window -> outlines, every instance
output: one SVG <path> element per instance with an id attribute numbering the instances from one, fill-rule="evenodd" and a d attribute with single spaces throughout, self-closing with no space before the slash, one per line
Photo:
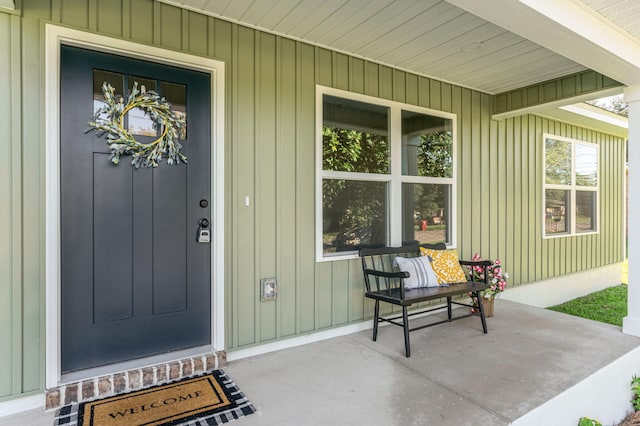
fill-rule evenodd
<path id="1" fill-rule="evenodd" d="M 334 259 L 338 256 L 353 256 L 361 247 L 395 245 L 416 240 L 422 243 L 444 242 L 450 246 L 454 240 L 454 219 L 455 181 L 454 177 L 455 115 L 327 88 L 318 88 L 317 204 L 319 208 L 316 224 L 318 260 Z"/>
<path id="2" fill-rule="evenodd" d="M 544 233 L 545 237 L 563 236 L 598 232 L 597 220 L 598 186 L 598 161 L 599 149 L 597 145 L 557 136 L 543 134 L 545 166 L 544 177 Z"/>

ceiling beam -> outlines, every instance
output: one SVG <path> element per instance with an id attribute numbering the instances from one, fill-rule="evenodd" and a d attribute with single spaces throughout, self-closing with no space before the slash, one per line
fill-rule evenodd
<path id="1" fill-rule="evenodd" d="M 446 0 L 447 2 L 536 43 L 556 53 L 610 77 L 628 86 L 640 84 L 640 42 L 608 21 L 579 1 L 571 0 Z"/>

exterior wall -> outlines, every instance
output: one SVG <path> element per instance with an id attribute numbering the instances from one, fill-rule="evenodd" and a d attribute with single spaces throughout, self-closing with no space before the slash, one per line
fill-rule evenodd
<path id="1" fill-rule="evenodd" d="M 493 100 L 494 114 L 499 114 L 521 109 L 533 107 L 564 100 L 591 93 L 593 93 L 607 89 L 613 89 L 624 85 L 603 75 L 592 70 L 588 70 L 554 80 L 547 81 L 534 85 L 509 91 L 495 95 Z"/>
<path id="2" fill-rule="evenodd" d="M 316 263 L 314 249 L 315 84 L 319 84 L 458 114 L 458 189 L 457 246 L 464 259 L 477 252 L 488 258 L 500 258 L 511 275 L 510 285 L 514 286 L 614 263 L 623 260 L 623 210 L 624 141 L 619 138 L 530 115 L 499 121 L 491 120 L 493 98 L 489 95 L 400 71 L 149 0 L 23 0 L 21 16 L 0 11 L 0 141 L 0 267 L 0 400 L 44 389 L 44 208 L 43 23 L 47 21 L 156 46 L 224 60 L 227 64 L 226 157 L 226 321 L 227 351 L 360 321 L 372 315 L 372 305 L 364 299 L 360 265 L 356 259 Z M 546 132 L 600 144 L 600 234 L 542 240 L 542 160 L 541 134 Z M 278 277 L 279 291 L 277 301 L 259 301 L 259 279 L 265 277 Z M 250 196 L 249 207 L 243 201 Z"/>
<path id="3" fill-rule="evenodd" d="M 32 61 L 23 62 L 28 46 L 22 32 L 23 21 L 17 13 L 0 13 L 0 109 L 0 276 L 0 400 L 7 396 L 33 393 L 43 388 L 44 345 L 41 272 L 44 268 L 41 255 L 44 251 L 44 241 L 40 233 L 44 217 L 40 210 L 41 170 L 41 149 L 39 135 L 40 114 L 37 96 L 21 95 L 24 81 L 29 81 L 38 87 L 40 80 L 39 71 L 32 66 Z M 38 45 L 32 45 L 38 53 Z M 26 113 L 26 123 L 22 122 Z M 28 227 L 22 225 L 30 223 Z"/>

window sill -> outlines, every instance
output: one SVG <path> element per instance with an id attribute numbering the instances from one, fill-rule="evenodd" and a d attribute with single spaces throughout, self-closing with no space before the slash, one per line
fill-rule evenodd
<path id="1" fill-rule="evenodd" d="M 566 233 L 554 235 L 543 235 L 543 240 L 552 239 L 564 238 L 569 237 L 575 237 L 591 235 L 595 235 L 599 234 L 599 231 L 589 231 L 591 232 L 571 233 Z"/>

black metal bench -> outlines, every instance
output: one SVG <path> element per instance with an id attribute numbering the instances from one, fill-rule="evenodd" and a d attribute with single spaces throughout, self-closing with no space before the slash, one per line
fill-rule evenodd
<path id="1" fill-rule="evenodd" d="M 452 300 L 456 296 L 470 293 L 476 299 L 478 315 L 481 320 L 483 332 L 487 334 L 487 327 L 482 304 L 479 299 L 481 291 L 490 287 L 486 268 L 492 265 L 492 261 L 459 261 L 460 265 L 471 266 L 479 266 L 485 269 L 484 282 L 469 281 L 462 283 L 456 283 L 435 287 L 425 287 L 410 289 L 405 289 L 403 280 L 409 277 L 409 273 L 400 271 L 394 265 L 394 260 L 396 256 L 409 257 L 415 257 L 420 256 L 420 246 L 437 250 L 447 249 L 444 244 L 421 244 L 400 247 L 363 248 L 358 251 L 362 261 L 365 286 L 365 297 L 375 300 L 373 324 L 373 340 L 376 342 L 379 322 L 386 322 L 403 327 L 405 344 L 406 357 L 410 357 L 410 347 L 409 332 L 455 320 L 468 317 L 474 314 L 452 316 L 452 304 L 474 308 L 476 306 Z M 447 319 L 415 327 L 409 329 L 409 317 L 415 315 L 447 308 Z M 402 307 L 402 315 L 384 318 L 379 315 L 381 301 Z M 441 298 L 446 298 L 447 305 L 414 310 L 410 314 L 407 309 L 415 304 Z M 402 318 L 402 322 L 396 321 Z"/>

